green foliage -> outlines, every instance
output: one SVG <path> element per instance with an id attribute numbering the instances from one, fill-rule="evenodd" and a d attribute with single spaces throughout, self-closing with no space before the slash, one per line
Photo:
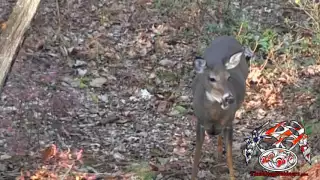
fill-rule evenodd
<path id="1" fill-rule="evenodd" d="M 86 77 L 81 77 L 79 80 L 79 88 L 83 89 L 88 87 L 87 83 L 88 84 L 89 83 L 89 79 Z"/>
<path id="2" fill-rule="evenodd" d="M 185 114 L 187 111 L 188 110 L 184 107 L 180 105 L 178 105 L 173 108 L 181 114 Z"/>
<path id="3" fill-rule="evenodd" d="M 312 131 L 312 125 L 309 125 L 305 127 L 305 134 L 310 135 L 311 135 Z"/>
<path id="4" fill-rule="evenodd" d="M 240 27 L 241 27 L 241 32 L 237 37 L 237 38 L 241 44 L 251 47 L 252 49 L 256 46 L 258 47 L 260 52 L 264 53 L 268 53 L 275 45 L 278 35 L 274 30 L 270 29 L 266 29 L 266 30 L 262 32 L 258 32 L 251 29 L 249 24 L 247 21 L 243 21 Z"/>
<path id="5" fill-rule="evenodd" d="M 272 48 L 274 47 L 275 41 L 277 37 L 277 33 L 275 32 L 273 32 L 275 31 L 271 29 L 267 29 L 262 33 L 262 37 L 259 39 L 258 43 L 261 47 L 261 50 L 265 52 L 267 52 Z"/>
<path id="6" fill-rule="evenodd" d="M 261 176 L 256 176 L 252 179 L 257 180 L 263 180 L 267 177 Z"/>
<path id="7" fill-rule="evenodd" d="M 142 162 L 138 164 L 132 164 L 131 166 L 127 167 L 127 172 L 134 173 L 138 176 L 139 179 L 144 180 L 152 180 L 156 178 L 156 176 L 154 172 L 150 170 L 149 165 L 148 167 L 148 163 L 144 162 Z"/>
<path id="8" fill-rule="evenodd" d="M 312 37 L 312 43 L 317 46 L 320 46 L 320 32 L 316 34 Z"/>
<path id="9" fill-rule="evenodd" d="M 95 94 L 91 94 L 91 98 L 93 102 L 98 103 L 99 101 L 99 99 L 97 95 Z"/>
<path id="10" fill-rule="evenodd" d="M 305 134 L 309 136 L 310 135 L 312 134 L 313 127 L 313 123 L 309 124 L 311 123 L 308 124 L 305 122 L 303 118 L 301 118 L 301 121 L 300 119 L 302 126 L 303 126 L 305 130 Z"/>
<path id="11" fill-rule="evenodd" d="M 254 48 L 256 44 L 256 40 L 257 41 L 259 36 L 255 35 L 258 34 L 254 32 L 249 29 L 249 23 L 246 21 L 241 22 L 243 23 L 239 26 L 239 30 L 240 28 L 241 27 L 241 32 L 237 37 L 238 40 L 241 44 Z M 242 28 L 241 26 L 242 25 Z"/>

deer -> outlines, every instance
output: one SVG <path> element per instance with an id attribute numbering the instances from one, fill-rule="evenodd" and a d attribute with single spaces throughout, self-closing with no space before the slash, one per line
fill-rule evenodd
<path id="1" fill-rule="evenodd" d="M 226 150 L 227 165 L 229 170 L 229 176 L 231 180 L 235 180 L 233 165 L 232 152 L 233 130 L 233 119 L 234 121 L 236 111 L 242 106 L 244 100 L 246 89 L 246 80 L 248 76 L 249 68 L 246 59 L 245 48 L 232 36 L 223 35 L 216 38 L 212 41 L 209 47 L 205 49 L 203 58 L 197 56 L 194 61 L 194 67 L 196 74 L 192 83 L 192 90 L 193 100 L 192 105 L 194 114 L 197 120 L 196 131 L 196 139 L 195 152 L 193 161 L 191 180 L 195 180 L 198 172 L 198 167 L 200 160 L 202 148 L 206 132 L 210 137 L 218 135 L 217 139 L 218 143 L 217 148 L 217 158 L 219 162 L 221 158 L 223 150 L 222 142 L 222 134 L 224 139 Z"/>

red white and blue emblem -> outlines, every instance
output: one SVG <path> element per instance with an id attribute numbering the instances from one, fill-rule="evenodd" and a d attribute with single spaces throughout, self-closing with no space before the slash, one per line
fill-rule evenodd
<path id="1" fill-rule="evenodd" d="M 304 127 L 296 121 L 286 122 L 281 122 L 275 125 L 270 127 L 270 120 L 268 122 L 252 131 L 252 137 L 245 139 L 246 147 L 243 151 L 244 156 L 247 164 L 248 164 L 250 160 L 257 152 L 262 153 L 259 157 L 259 163 L 265 168 L 272 171 L 284 171 L 288 170 L 292 168 L 296 165 L 297 161 L 297 157 L 292 151 L 298 144 L 300 151 L 303 155 L 304 159 L 311 164 L 310 149 Z M 269 142 L 267 146 L 265 142 Z M 269 125 L 269 128 L 266 127 Z"/>

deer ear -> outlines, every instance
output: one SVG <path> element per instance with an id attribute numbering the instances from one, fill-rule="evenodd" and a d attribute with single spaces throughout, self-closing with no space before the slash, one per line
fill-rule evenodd
<path id="1" fill-rule="evenodd" d="M 200 57 L 196 57 L 195 62 L 194 60 L 195 71 L 198 73 L 203 73 L 204 69 L 205 71 L 206 65 L 206 61 Z"/>
<path id="2" fill-rule="evenodd" d="M 230 58 L 225 64 L 226 69 L 232 69 L 236 67 L 240 62 L 243 54 L 243 52 L 239 52 L 235 54 L 230 57 Z"/>

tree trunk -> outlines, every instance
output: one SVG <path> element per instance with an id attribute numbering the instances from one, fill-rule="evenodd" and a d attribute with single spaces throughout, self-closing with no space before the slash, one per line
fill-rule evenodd
<path id="1" fill-rule="evenodd" d="M 7 22 L 6 23 L 6 27 L 0 35 L 0 93 L 2 89 L 5 81 L 5 80 L 10 69 L 16 53 L 20 43 L 23 38 L 25 32 L 29 26 L 31 21 L 35 14 L 38 6 L 41 0 L 18 0 Z"/>

